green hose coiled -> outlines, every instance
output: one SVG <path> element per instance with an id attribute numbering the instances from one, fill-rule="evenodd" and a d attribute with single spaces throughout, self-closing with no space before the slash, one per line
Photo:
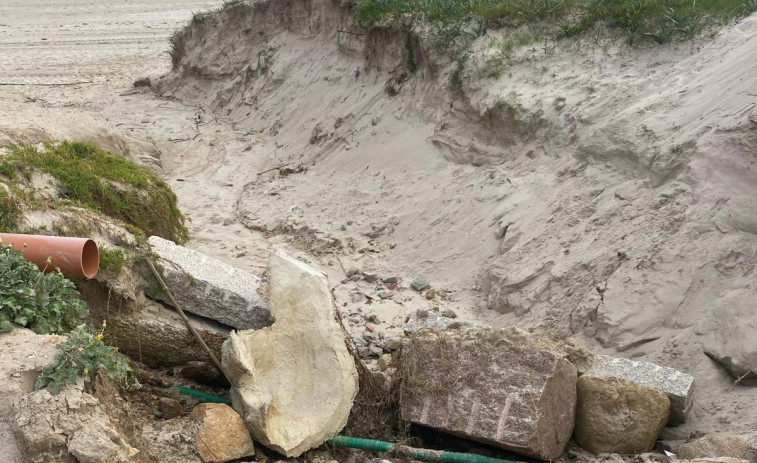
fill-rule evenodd
<path id="1" fill-rule="evenodd" d="M 415 459 L 425 461 L 435 461 L 455 463 L 517 463 L 512 461 L 488 457 L 480 455 L 454 452 L 440 451 L 412 448 L 384 441 L 346 436 L 339 435 L 328 441 L 332 445 L 370 451 L 382 452 L 395 451 L 408 455 Z"/>
<path id="2" fill-rule="evenodd" d="M 230 404 L 230 400 L 224 397 L 214 394 L 194 389 L 184 386 L 177 385 L 173 387 L 181 393 L 195 398 L 202 402 L 223 403 Z"/>

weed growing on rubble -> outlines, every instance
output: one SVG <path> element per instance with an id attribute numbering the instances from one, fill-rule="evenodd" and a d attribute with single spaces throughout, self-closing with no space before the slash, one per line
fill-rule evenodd
<path id="1" fill-rule="evenodd" d="M 157 235 L 182 244 L 187 238 L 189 233 L 184 225 L 184 218 L 178 208 L 176 196 L 167 184 L 155 173 L 147 168 L 138 165 L 123 156 L 106 151 L 89 142 L 65 141 L 58 143 L 46 143 L 42 149 L 32 146 L 13 146 L 8 154 L 0 158 L 0 172 L 9 178 L 30 181 L 32 173 L 36 170 L 52 175 L 60 185 L 58 203 L 68 201 L 133 226 L 149 235 Z"/>
<path id="2" fill-rule="evenodd" d="M 384 20 L 408 15 L 449 33 L 449 25 L 455 25 L 454 30 L 464 31 L 466 23 L 484 24 L 480 29 L 508 27 L 514 29 L 537 26 L 546 36 L 558 37 L 582 34 L 599 26 L 604 26 L 625 36 L 628 42 L 632 44 L 645 40 L 661 43 L 670 41 L 676 37 L 689 38 L 710 27 L 731 19 L 745 15 L 757 8 L 754 0 L 679 0 L 418 0 L 359 0 L 356 9 L 358 17 L 364 24 L 376 24 Z M 536 42 L 546 37 L 537 37 Z"/>
<path id="3" fill-rule="evenodd" d="M 54 363 L 44 368 L 38 377 L 36 385 L 37 389 L 46 388 L 53 394 L 57 394 L 67 384 L 75 384 L 77 376 L 93 374 L 102 367 L 110 378 L 116 380 L 125 380 L 130 369 L 128 363 L 124 357 L 119 355 L 116 348 L 108 346 L 102 341 L 107 323 L 103 322 L 102 328 L 96 335 L 88 332 L 84 325 L 78 326 L 69 333 L 66 340 L 60 344 L 60 351 L 56 356 Z"/>
<path id="4" fill-rule="evenodd" d="M 99 266 L 100 270 L 113 277 L 118 276 L 125 264 L 127 259 L 124 251 L 118 248 L 113 248 L 101 247 L 99 250 Z"/>
<path id="5" fill-rule="evenodd" d="M 89 313 L 87 306 L 80 298 L 74 284 L 58 271 L 45 274 L 34 264 L 25 259 L 21 251 L 15 250 L 10 246 L 0 244 L 0 332 L 10 332 L 13 328 L 13 323 L 32 329 L 35 333 L 64 333 L 83 321 Z"/>
<path id="6" fill-rule="evenodd" d="M 18 201 L 12 193 L 3 188 L 0 188 L 0 232 L 14 232 L 18 226 L 18 222 L 21 216 L 21 209 Z"/>

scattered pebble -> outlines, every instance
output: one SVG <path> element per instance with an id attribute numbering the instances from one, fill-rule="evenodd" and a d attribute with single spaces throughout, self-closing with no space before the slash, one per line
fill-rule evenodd
<path id="1" fill-rule="evenodd" d="M 395 276 L 389 276 L 382 278 L 382 280 L 381 281 L 386 284 L 395 284 L 398 282 L 398 278 Z"/>
<path id="2" fill-rule="evenodd" d="M 373 344 L 369 348 L 370 353 L 374 355 L 379 357 L 383 355 L 384 353 L 383 349 L 377 345 Z"/>
<path id="3" fill-rule="evenodd" d="M 359 269 L 353 266 L 348 269 L 346 273 L 347 276 L 350 277 L 359 273 Z"/>
<path id="4" fill-rule="evenodd" d="M 393 362 L 393 358 L 392 355 L 387 353 L 388 354 L 385 354 L 381 355 L 378 361 L 378 365 L 381 371 L 384 371 L 391 366 Z"/>
<path id="5" fill-rule="evenodd" d="M 171 419 L 180 416 L 182 412 L 182 408 L 180 403 L 177 400 L 165 397 L 161 397 L 159 400 L 159 409 L 164 419 Z"/>
<path id="6" fill-rule="evenodd" d="M 434 288 L 430 288 L 426 293 L 425 295 L 426 299 L 431 300 L 433 300 L 434 299 L 436 295 L 436 291 Z"/>
<path id="7" fill-rule="evenodd" d="M 394 351 L 400 348 L 401 344 L 401 340 L 394 338 L 389 338 L 384 344 L 384 346 L 385 350 L 390 351 Z"/>
<path id="8" fill-rule="evenodd" d="M 451 319 L 457 318 L 457 315 L 455 311 L 451 309 L 446 309 L 440 314 L 444 317 L 449 318 L 453 318 Z"/>
<path id="9" fill-rule="evenodd" d="M 393 291 L 387 290 L 381 290 L 377 292 L 378 297 L 382 299 L 391 299 L 394 295 Z"/>
<path id="10" fill-rule="evenodd" d="M 428 282 L 423 278 L 415 278 L 410 284 L 411 287 L 415 290 L 420 292 L 426 289 L 430 286 Z"/>

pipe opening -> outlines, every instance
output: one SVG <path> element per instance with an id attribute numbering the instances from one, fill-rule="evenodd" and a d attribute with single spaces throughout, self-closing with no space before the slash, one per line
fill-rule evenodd
<path id="1" fill-rule="evenodd" d="M 99 267 L 99 252 L 96 244 L 92 239 L 88 239 L 82 248 L 81 265 L 82 274 L 87 278 L 92 278 L 97 274 Z"/>

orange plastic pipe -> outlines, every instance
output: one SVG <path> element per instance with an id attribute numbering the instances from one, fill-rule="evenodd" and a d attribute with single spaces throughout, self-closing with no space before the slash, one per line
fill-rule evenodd
<path id="1" fill-rule="evenodd" d="M 58 268 L 68 278 L 91 278 L 95 276 L 99 267 L 99 252 L 96 244 L 92 239 L 68 237 L 33 235 L 0 233 L 0 238 L 4 244 L 11 245 L 14 249 L 21 250 L 25 258 L 34 263 L 43 271 L 50 272 Z"/>

